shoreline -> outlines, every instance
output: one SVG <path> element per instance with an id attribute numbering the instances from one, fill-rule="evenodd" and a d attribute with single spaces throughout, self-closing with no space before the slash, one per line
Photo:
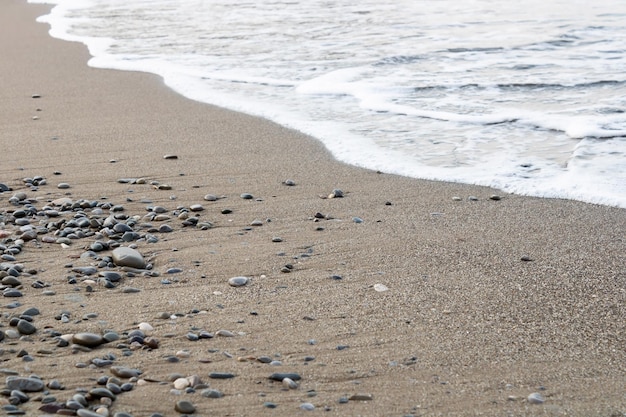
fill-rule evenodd
<path id="1" fill-rule="evenodd" d="M 82 208 L 91 221 L 122 214 L 141 238 L 127 242 L 101 228 L 86 228 L 95 234 L 59 243 L 52 229 L 25 242 L 14 258 L 24 266 L 17 289 L 24 296 L 3 301 L 4 332 L 13 328 L 7 320 L 29 307 L 36 307 L 35 334 L 1 340 L 3 367 L 24 376 L 37 374 L 46 382 L 57 378 L 67 390 L 51 392 L 58 402 L 69 400 L 77 388 L 92 389 L 99 376 L 111 375 L 112 366 L 96 366 L 94 359 L 114 355 L 113 365 L 142 370 L 142 375 L 129 381 L 133 390 L 116 395 L 109 413 L 180 415 L 174 405 L 182 400 L 192 402 L 198 415 L 300 415 L 306 402 L 328 415 L 608 415 L 626 412 L 626 331 L 625 210 L 613 207 L 504 194 L 485 187 L 419 180 L 373 172 L 336 162 L 317 140 L 264 120 L 188 100 L 167 88 L 159 77 L 148 74 L 88 68 L 86 47 L 48 37 L 48 27 L 33 20 L 49 7 L 9 0 L 2 18 L 0 44 L 8 58 L 0 66 L 6 85 L 0 105 L 3 151 L 0 157 L 0 181 L 14 190 L 0 193 L 1 243 L 8 246 L 23 235 L 14 213 L 27 203 L 11 204 L 14 194 L 23 191 L 39 211 L 59 197 L 121 206 L 122 210 Z M 91 350 L 59 346 L 53 332 L 63 334 L 116 332 L 122 340 L 141 323 L 149 323 L 159 348 L 120 349 L 119 342 L 101 344 Z M 134 273 L 81 256 L 99 238 L 135 248 L 154 265 L 150 273 Z M 172 374 L 200 377 L 208 388 L 221 391 L 223 398 L 206 398 L 201 391 L 173 393 Z M 58 217 L 39 214 L 25 217 L 33 227 L 70 219 L 79 212 L 55 205 Z M 267 378 L 276 371 L 301 375 L 295 390 Z M 123 277 L 111 289 L 102 285 L 100 272 L 118 271 Z M 33 189 L 21 179 L 40 175 L 48 182 Z M 248 285 L 233 288 L 227 281 L 236 275 L 250 278 Z M 33 414 L 41 404 L 33 400 L 18 407 Z M 208 224 L 206 230 L 183 223 L 191 217 Z M 235 377 L 221 380 L 208 377 L 213 372 L 232 373 Z M 95 276 L 76 272 L 75 268 L 96 267 Z M 335 189 L 344 190 L 344 198 L 325 198 Z M 544 404 L 533 404 L 528 395 L 540 393 Z M 157 221 L 156 206 L 164 207 L 166 219 Z M 56 319 L 62 311 L 70 312 L 68 323 Z M 19 351 L 26 350 L 33 360 L 26 363 Z M 190 340 L 205 331 L 214 337 Z M 17 299 L 21 307 L 6 308 Z M 33 288 L 36 280 L 49 286 Z M 219 337 L 220 329 L 234 335 Z M 266 357 L 282 365 L 264 363 Z"/>

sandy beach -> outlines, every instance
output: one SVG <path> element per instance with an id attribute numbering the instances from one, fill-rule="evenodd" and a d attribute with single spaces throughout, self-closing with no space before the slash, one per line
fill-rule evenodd
<path id="1" fill-rule="evenodd" d="M 49 414 L 131 416 L 285 416 L 322 414 L 329 416 L 626 416 L 626 210 L 571 201 L 522 197 L 483 187 L 410 179 L 338 163 L 315 139 L 264 120 L 188 100 L 165 87 L 154 75 L 89 68 L 89 53 L 83 45 L 50 38 L 48 26 L 34 21 L 50 7 L 5 0 L 0 8 L 0 148 L 0 273 L 3 289 L 0 353 L 0 371 L 7 379 L 0 401 L 6 414 L 45 415 Z M 117 246 L 134 248 L 149 265 L 135 270 L 110 259 Z M 23 401 L 8 387 L 10 378 L 39 379 L 46 385 L 25 393 Z M 70 412 L 67 404 L 77 394 L 88 402 L 82 411 Z M 246 277 L 245 286 L 229 285 L 232 277 Z M 142 327 L 144 334 L 133 340 L 131 332 Z M 292 381 L 270 375 L 290 374 Z M 119 370 L 138 370 L 134 377 Z"/>

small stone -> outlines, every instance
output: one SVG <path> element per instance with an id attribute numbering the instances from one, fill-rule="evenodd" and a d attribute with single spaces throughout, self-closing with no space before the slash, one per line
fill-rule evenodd
<path id="1" fill-rule="evenodd" d="M 371 401 L 373 400 L 373 396 L 370 394 L 356 394 L 349 397 L 350 402 L 351 401 Z"/>
<path id="2" fill-rule="evenodd" d="M 229 285 L 234 287 L 238 287 L 247 285 L 249 282 L 249 278 L 241 276 L 237 276 L 239 277 L 233 277 L 228 280 Z"/>
<path id="3" fill-rule="evenodd" d="M 283 184 L 287 186 L 294 186 L 296 185 L 295 181 L 291 180 L 292 179 L 288 179 L 284 181 Z"/>
<path id="4" fill-rule="evenodd" d="M 215 334 L 216 336 L 229 337 L 234 337 L 235 335 L 234 333 L 228 330 L 225 330 L 221 329 L 223 330 L 218 330 Z"/>
<path id="5" fill-rule="evenodd" d="M 163 156 L 163 159 L 170 160 L 178 159 L 178 156 L 177 155 L 167 154 Z"/>
<path id="6" fill-rule="evenodd" d="M 234 374 L 226 372 L 213 372 L 209 374 L 209 378 L 214 379 L 228 379 L 233 378 L 236 376 Z"/>
<path id="7" fill-rule="evenodd" d="M 374 285 L 374 290 L 378 292 L 383 292 L 388 291 L 388 287 L 383 284 L 378 283 Z"/>
<path id="8" fill-rule="evenodd" d="M 6 380 L 7 389 L 12 390 L 18 390 L 24 392 L 38 392 L 43 390 L 45 386 L 44 382 L 40 379 L 32 377 L 8 376 Z"/>
<path id="9" fill-rule="evenodd" d="M 189 401 L 185 400 L 181 400 L 176 402 L 175 407 L 175 411 L 185 414 L 191 414 L 195 413 L 196 409 L 196 407 Z"/>
<path id="10" fill-rule="evenodd" d="M 289 389 L 297 389 L 299 385 L 293 380 L 290 378 L 284 378 L 282 381 L 283 386 Z"/>
<path id="11" fill-rule="evenodd" d="M 89 333 L 86 332 L 82 333 L 78 333 L 73 335 L 72 339 L 72 343 L 83 346 L 90 347 L 97 347 L 105 342 L 102 336 L 94 333 Z"/>
<path id="12" fill-rule="evenodd" d="M 204 207 L 200 204 L 194 204 L 190 206 L 189 209 L 193 212 L 203 211 L 204 209 Z"/>
<path id="13" fill-rule="evenodd" d="M 175 389 L 182 390 L 190 386 L 190 383 L 187 378 L 179 378 L 174 381 L 173 385 Z"/>
<path id="14" fill-rule="evenodd" d="M 248 193 L 243 193 L 239 196 L 243 199 L 252 199 L 255 197 L 252 194 Z"/>
<path id="15" fill-rule="evenodd" d="M 502 199 L 502 197 L 498 195 L 496 195 L 494 194 L 489 197 L 491 200 L 498 201 Z"/>
<path id="16" fill-rule="evenodd" d="M 136 377 L 142 374 L 142 371 L 135 369 L 124 367 L 118 366 L 115 366 L 111 367 L 111 372 L 116 376 L 122 378 L 131 378 Z"/>
<path id="17" fill-rule="evenodd" d="M 360 224 L 358 223 L 362 223 L 365 221 L 362 218 L 358 217 L 353 217 L 352 220 L 354 223 Z"/>
<path id="18" fill-rule="evenodd" d="M 526 255 L 525 255 L 521 257 L 521 261 L 528 262 L 530 262 L 534 260 L 530 257 Z"/>
<path id="19" fill-rule="evenodd" d="M 299 374 L 295 373 L 272 373 L 268 378 L 275 381 L 281 382 L 286 378 L 288 378 L 294 381 L 298 381 L 301 380 L 301 376 Z"/>
<path id="20" fill-rule="evenodd" d="M 149 323 L 143 322 L 138 325 L 139 330 L 146 333 L 152 332 L 155 329 Z"/>
<path id="21" fill-rule="evenodd" d="M 250 224 L 250 226 L 253 226 L 258 227 L 263 225 L 263 222 L 260 220 L 257 219 L 253 221 Z"/>
<path id="22" fill-rule="evenodd" d="M 527 401 L 531 404 L 543 404 L 545 401 L 544 397 L 539 393 L 532 393 L 527 397 Z"/>
<path id="23" fill-rule="evenodd" d="M 273 237 L 272 240 L 272 242 L 277 243 L 283 242 L 283 239 L 280 237 Z"/>
<path id="24" fill-rule="evenodd" d="M 57 186 L 57 188 L 62 189 L 69 189 L 70 187 L 71 186 L 67 183 L 59 183 Z"/>
<path id="25" fill-rule="evenodd" d="M 8 288 L 3 291 L 3 295 L 4 297 L 13 298 L 22 297 L 23 295 L 19 290 L 10 288 Z"/>
<path id="26" fill-rule="evenodd" d="M 219 198 L 215 195 L 211 194 L 208 194 L 204 196 L 204 200 L 209 201 L 217 201 L 218 199 Z"/>
<path id="27" fill-rule="evenodd" d="M 315 407 L 312 403 L 304 403 L 300 405 L 300 409 L 308 411 L 312 411 L 316 408 Z"/>
<path id="28" fill-rule="evenodd" d="M 329 195 L 328 198 L 340 198 L 344 197 L 344 194 L 342 190 L 338 189 L 334 189 Z"/>
<path id="29" fill-rule="evenodd" d="M 26 320 L 20 319 L 17 324 L 17 329 L 21 334 L 26 335 L 30 335 L 36 332 L 36 328 L 33 324 Z"/>
<path id="30" fill-rule="evenodd" d="M 112 258 L 114 263 L 118 266 L 126 266 L 141 269 L 145 268 L 146 263 L 142 255 L 137 251 L 128 247 L 121 246 L 114 249 L 112 253 Z"/>
<path id="31" fill-rule="evenodd" d="M 224 394 L 218 390 L 214 389 L 206 389 L 201 391 L 201 395 L 206 398 L 221 398 L 225 395 Z"/>

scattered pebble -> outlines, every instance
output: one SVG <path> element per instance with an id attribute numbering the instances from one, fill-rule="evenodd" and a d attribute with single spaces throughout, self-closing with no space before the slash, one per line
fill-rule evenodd
<path id="1" fill-rule="evenodd" d="M 539 393 L 532 393 L 527 397 L 527 401 L 531 404 L 543 404 L 545 401 L 544 397 Z"/>
<path id="2" fill-rule="evenodd" d="M 241 276 L 237 276 L 239 277 L 233 277 L 228 280 L 229 285 L 234 287 L 238 287 L 247 285 L 249 282 L 249 278 Z"/>

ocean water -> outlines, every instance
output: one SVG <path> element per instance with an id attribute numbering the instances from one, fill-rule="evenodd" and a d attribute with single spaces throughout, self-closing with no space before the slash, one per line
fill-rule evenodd
<path id="1" fill-rule="evenodd" d="M 317 137 L 338 159 L 354 165 L 412 177 L 486 185 L 516 194 L 571 199 L 626 208 L 626 1 L 620 0 L 399 0 L 385 3 L 378 0 L 243 0 L 29 0 L 56 4 L 51 13 L 38 19 L 51 25 L 51 36 L 85 43 L 93 57 L 88 64 L 95 67 L 142 71 L 161 75 L 168 86 L 192 99 L 260 116 Z"/>

